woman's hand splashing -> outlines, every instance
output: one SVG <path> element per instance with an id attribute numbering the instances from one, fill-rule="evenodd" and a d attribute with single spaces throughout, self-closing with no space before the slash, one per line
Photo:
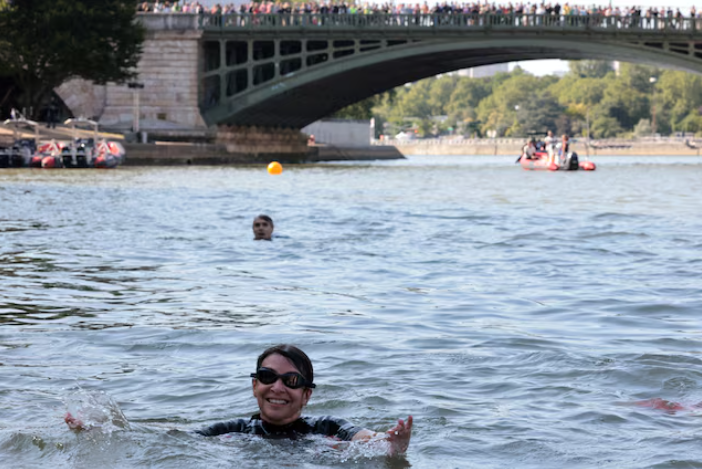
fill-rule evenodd
<path id="1" fill-rule="evenodd" d="M 80 419 L 74 416 L 68 411 L 64 417 L 64 420 L 70 429 L 76 431 L 81 431 L 85 429 L 84 424 Z"/>
<path id="2" fill-rule="evenodd" d="M 404 454 L 407 450 L 410 442 L 413 420 L 412 415 L 408 416 L 406 423 L 403 419 L 399 419 L 397 425 L 386 432 L 389 445 L 388 455 L 393 456 Z"/>
<path id="3" fill-rule="evenodd" d="M 376 432 L 366 429 L 361 430 L 353 437 L 352 441 L 360 441 L 372 444 L 378 444 L 382 443 L 383 447 L 387 447 L 387 456 L 398 456 L 403 455 L 407 451 L 410 441 L 413 422 L 412 416 L 408 416 L 407 420 L 399 419 L 397 425 L 385 432 Z"/>

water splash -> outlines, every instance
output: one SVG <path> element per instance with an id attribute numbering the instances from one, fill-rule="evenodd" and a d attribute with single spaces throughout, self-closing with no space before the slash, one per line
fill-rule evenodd
<path id="1" fill-rule="evenodd" d="M 119 406 L 115 400 L 102 391 L 88 390 L 80 388 L 61 398 L 65 405 L 67 413 L 76 419 L 81 422 L 82 429 L 98 429 L 104 433 L 112 433 L 113 431 L 129 429 L 129 422 Z"/>

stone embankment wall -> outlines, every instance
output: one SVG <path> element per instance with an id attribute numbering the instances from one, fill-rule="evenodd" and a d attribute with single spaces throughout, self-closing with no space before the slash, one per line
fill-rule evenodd
<path id="1" fill-rule="evenodd" d="M 684 139 L 676 138 L 665 138 L 667 139 L 600 141 L 588 146 L 583 142 L 577 142 L 572 144 L 571 148 L 581 156 L 700 156 L 701 142 L 690 141 L 686 143 Z M 517 139 L 505 139 L 493 141 L 488 139 L 462 142 L 443 142 L 439 139 L 429 140 L 404 142 L 397 140 L 376 143 L 395 146 L 404 156 L 421 155 L 494 155 L 519 155 L 522 150 L 523 142 Z"/>
<path id="2" fill-rule="evenodd" d="M 242 153 L 254 155 L 262 154 L 291 155 L 305 155 L 308 151 L 307 136 L 298 130 L 292 129 L 274 129 L 251 127 L 228 126 L 220 125 L 217 132 L 216 143 L 223 146 L 230 153 Z"/>
<path id="3" fill-rule="evenodd" d="M 323 161 L 369 160 L 379 160 L 400 159 L 404 158 L 396 148 L 391 146 L 341 147 L 326 145 L 315 145 L 308 147 L 303 155 L 298 154 L 250 153 L 231 153 L 222 144 L 194 144 L 169 142 L 157 144 L 124 144 L 127 153 L 126 166 L 171 166 L 194 165 L 226 165 L 265 164 L 275 160 L 284 164 L 293 163 L 313 163 Z"/>
<path id="4" fill-rule="evenodd" d="M 298 130 L 288 129 L 273 129 L 250 127 L 220 126 L 215 144 L 196 144 L 165 142 L 157 144 L 125 144 L 127 155 L 126 165 L 197 165 L 220 164 L 256 164 L 277 161 L 284 163 L 299 163 L 323 161 L 390 159 L 404 158 L 394 146 L 383 146 L 348 147 L 328 145 L 308 145 L 307 136 Z"/>
<path id="5" fill-rule="evenodd" d="M 319 151 L 307 145 L 307 137 L 298 130 L 286 129 L 268 129 L 252 127 L 220 126 L 214 144 L 196 144 L 165 142 L 144 145 L 130 144 L 126 145 L 128 165 L 170 165 L 193 164 L 244 164 L 267 163 L 273 160 L 286 163 L 301 162 L 313 159 Z"/>

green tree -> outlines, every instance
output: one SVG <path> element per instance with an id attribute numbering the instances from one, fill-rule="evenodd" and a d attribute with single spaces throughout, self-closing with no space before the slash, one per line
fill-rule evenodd
<path id="1" fill-rule="evenodd" d="M 688 132 L 697 134 L 698 132 L 702 131 L 702 117 L 697 110 L 690 112 L 685 118 L 680 121 L 676 129 L 683 132 Z"/>
<path id="2" fill-rule="evenodd" d="M 447 115 L 448 113 L 446 108 L 449 103 L 459 77 L 452 75 L 448 75 L 429 81 L 430 87 L 427 99 L 430 110 L 432 116 Z"/>
<path id="3" fill-rule="evenodd" d="M 483 134 L 489 130 L 496 130 L 498 135 L 513 135 L 519 133 L 517 118 L 518 109 L 529 104 L 540 92 L 552 84 L 558 78 L 554 77 L 536 77 L 532 75 L 518 72 L 495 87 L 492 94 L 481 101 L 478 107 L 478 118 L 482 123 Z"/>
<path id="4" fill-rule="evenodd" d="M 596 60 L 579 60 L 577 61 L 569 61 L 568 65 L 569 67 L 570 73 L 583 78 L 604 78 L 608 73 L 613 71 L 611 62 Z"/>
<path id="5" fill-rule="evenodd" d="M 642 119 L 650 116 L 650 104 L 649 97 L 650 93 L 643 93 L 630 86 L 630 83 L 620 77 L 612 80 L 607 80 L 607 87 L 603 93 L 603 97 L 598 106 L 599 111 L 617 119 L 623 129 L 632 129 Z"/>
<path id="6" fill-rule="evenodd" d="M 431 135 L 434 127 L 434 123 L 430 119 L 426 118 L 420 120 L 417 126 L 418 136 L 423 137 L 427 137 Z"/>
<path id="7" fill-rule="evenodd" d="M 602 101 L 609 82 L 614 78 L 611 74 L 602 79 L 594 78 L 583 78 L 574 74 L 569 74 L 560 80 L 550 85 L 548 89 L 551 93 L 565 109 L 565 114 L 570 122 L 570 132 L 563 128 L 564 133 L 575 133 L 587 135 L 587 123 L 595 114 L 597 104 Z M 561 120 L 561 126 L 565 123 Z"/>
<path id="8" fill-rule="evenodd" d="M 409 117 L 426 118 L 432 116 L 432 108 L 427 99 L 431 86 L 432 79 L 422 80 L 414 83 L 410 86 L 405 87 L 404 93 L 398 95 L 396 99 L 396 112 L 403 117 Z"/>
<path id="9" fill-rule="evenodd" d="M 702 79 L 697 75 L 677 71 L 665 70 L 656 83 L 656 99 L 657 128 L 658 132 L 685 131 L 681 123 L 690 115 L 697 111 L 702 105 Z"/>
<path id="10" fill-rule="evenodd" d="M 591 124 L 591 133 L 594 138 L 612 138 L 623 132 L 623 130 L 616 118 L 605 115 L 598 115 Z"/>
<path id="11" fill-rule="evenodd" d="M 466 108 L 477 108 L 481 100 L 490 95 L 492 91 L 492 82 L 486 78 L 474 79 L 463 77 L 457 83 L 450 96 L 446 109 L 447 113 L 457 113 Z"/>
<path id="12" fill-rule="evenodd" d="M 654 67 L 636 64 L 626 63 L 621 62 L 619 69 L 619 79 L 625 83 L 629 87 L 641 93 L 652 93 L 655 81 L 662 72 L 662 70 Z"/>
<path id="13" fill-rule="evenodd" d="M 461 77 L 458 81 L 455 88 L 452 92 L 448 102 L 444 108 L 451 122 L 455 122 L 459 132 L 467 133 L 471 134 L 475 133 L 479 126 L 476 126 L 477 118 L 477 108 L 481 101 L 491 94 L 492 87 L 492 83 L 488 78 L 472 79 L 465 77 Z"/>
<path id="14" fill-rule="evenodd" d="M 515 136 L 524 136 L 536 134 L 545 134 L 548 130 L 565 133 L 562 128 L 559 128 L 559 118 L 563 115 L 565 110 L 551 94 L 548 90 L 542 90 L 533 97 L 520 106 L 516 114 L 516 126 L 512 128 L 510 133 Z"/>
<path id="15" fill-rule="evenodd" d="M 591 107 L 602 100 L 608 83 L 608 79 L 583 78 L 570 74 L 549 86 L 549 91 L 556 97 L 561 104 L 567 107 L 571 107 L 578 104 L 583 104 L 586 108 Z"/>
<path id="16" fill-rule="evenodd" d="M 122 83 L 136 76 L 136 67 L 141 53 L 144 36 L 144 28 L 135 21 L 136 13 L 135 3 L 130 0 L 14 0 L 7 8 L 0 8 L 0 75 L 11 77 L 22 91 L 19 99 L 22 106 L 33 110 L 32 118 L 38 116 L 42 105 L 54 89 L 71 78 L 83 78 L 99 84 L 110 82 Z"/>

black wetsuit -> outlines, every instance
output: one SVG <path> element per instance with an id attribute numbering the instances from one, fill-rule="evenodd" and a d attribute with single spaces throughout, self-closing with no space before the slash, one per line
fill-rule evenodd
<path id="1" fill-rule="evenodd" d="M 302 435 L 309 434 L 318 434 L 338 438 L 339 440 L 350 441 L 362 428 L 356 427 L 346 420 L 329 416 L 317 417 L 302 417 L 285 426 L 278 426 L 263 422 L 259 414 L 255 414 L 250 420 L 238 419 L 217 423 L 203 429 L 195 430 L 195 433 L 209 437 L 229 433 L 246 433 L 258 435 L 268 438 L 286 438 L 295 439 Z"/>

